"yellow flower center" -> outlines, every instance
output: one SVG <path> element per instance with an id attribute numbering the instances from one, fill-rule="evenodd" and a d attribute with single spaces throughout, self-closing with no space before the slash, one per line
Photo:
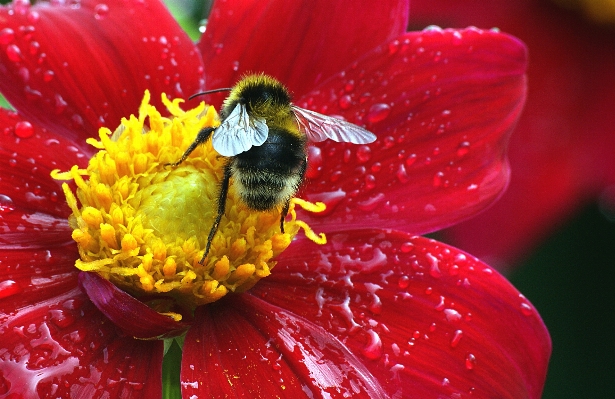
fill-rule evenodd
<path id="1" fill-rule="evenodd" d="M 68 172 L 52 171 L 52 177 L 62 180 L 73 180 L 76 185 L 76 197 L 65 182 L 62 186 L 73 215 L 68 219 L 73 230 L 72 237 L 78 244 L 81 259 L 76 261 L 76 267 L 82 271 L 95 272 L 135 296 L 158 294 L 173 298 L 182 306 L 190 308 L 218 300 L 229 292 L 242 292 L 250 288 L 260 279 L 269 275 L 276 262 L 274 258 L 287 248 L 301 227 L 307 237 L 319 243 L 325 243 L 324 235 L 317 236 L 304 222 L 296 219 L 295 205 L 316 212 L 324 210 L 324 205 L 308 203 L 298 199 L 292 199 L 284 234 L 280 232 L 280 211 L 251 212 L 238 198 L 231 182 L 225 212 L 204 263 L 198 263 L 203 257 L 208 235 L 214 221 L 225 159 L 215 152 L 209 141 L 198 148 L 178 167 L 168 165 L 177 161 L 202 128 L 220 124 L 214 108 L 203 103 L 187 112 L 180 108 L 181 99 L 170 100 L 163 94 L 162 100 L 171 116 L 165 118 L 149 103 L 150 95 L 146 92 L 137 117 L 124 118 L 115 133 L 103 127 L 99 132 L 100 140 L 88 139 L 88 143 L 99 149 L 85 170 L 75 166 Z"/>

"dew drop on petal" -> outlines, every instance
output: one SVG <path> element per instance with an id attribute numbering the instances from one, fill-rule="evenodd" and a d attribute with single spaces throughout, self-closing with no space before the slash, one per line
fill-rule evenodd
<path id="1" fill-rule="evenodd" d="M 55 74 L 52 70 L 48 70 L 43 73 L 43 81 L 45 82 L 49 82 L 54 79 Z"/>
<path id="2" fill-rule="evenodd" d="M 0 194 L 0 214 L 5 213 L 9 213 L 15 210 L 15 207 L 13 201 L 9 196 L 2 194 Z"/>
<path id="3" fill-rule="evenodd" d="M 341 96 L 338 101 L 340 108 L 345 110 L 349 108 L 352 104 L 352 100 L 350 96 L 346 94 Z"/>
<path id="4" fill-rule="evenodd" d="M 360 163 L 364 163 L 368 161 L 371 157 L 371 150 L 370 146 L 362 145 L 357 148 L 356 153 L 357 158 Z"/>
<path id="5" fill-rule="evenodd" d="M 5 45 L 9 44 L 10 43 L 14 40 L 15 36 L 14 30 L 10 28 L 5 28 L 1 30 L 0 31 L 0 44 Z"/>
<path id="6" fill-rule="evenodd" d="M 462 317 L 460 313 L 457 311 L 453 309 L 448 309 L 448 308 L 443 310 L 445 317 L 448 322 L 456 322 L 460 321 Z"/>
<path id="7" fill-rule="evenodd" d="M 461 330 L 456 330 L 451 340 L 450 345 L 453 348 L 457 347 L 463 335 L 463 331 Z"/>
<path id="8" fill-rule="evenodd" d="M 352 92 L 354 90 L 355 84 L 354 80 L 349 80 L 344 86 L 344 90 L 348 93 Z"/>
<path id="9" fill-rule="evenodd" d="M 322 156 L 322 151 L 319 147 L 313 146 L 308 146 L 308 163 L 306 173 L 306 177 L 311 179 L 316 178 L 321 174 L 322 170 L 323 157 Z"/>
<path id="10" fill-rule="evenodd" d="M 367 190 L 371 190 L 375 188 L 376 186 L 376 180 L 374 176 L 370 174 L 369 174 L 365 176 L 365 189 Z"/>
<path id="11" fill-rule="evenodd" d="M 391 107 L 387 104 L 382 103 L 378 103 L 371 106 L 367 114 L 367 120 L 371 123 L 376 123 L 382 121 L 387 118 L 391 111 Z"/>
<path id="12" fill-rule="evenodd" d="M 14 130 L 16 135 L 21 138 L 27 138 L 31 137 L 34 133 L 34 128 L 30 122 L 26 121 L 19 121 L 15 126 Z"/>
<path id="13" fill-rule="evenodd" d="M 28 48 L 29 52 L 31 55 L 35 55 L 39 52 L 40 48 L 40 43 L 36 41 L 31 41 L 29 44 Z"/>
<path id="14" fill-rule="evenodd" d="M 399 182 L 404 184 L 408 182 L 409 182 L 410 179 L 408 175 L 405 167 L 404 164 L 400 164 L 397 169 L 396 174 L 396 176 Z"/>
<path id="15" fill-rule="evenodd" d="M 467 355 L 465 361 L 465 365 L 466 369 L 471 370 L 475 367 L 476 363 L 476 356 L 471 353 Z"/>
<path id="16" fill-rule="evenodd" d="M 405 163 L 406 167 L 410 167 L 411 166 L 415 163 L 417 159 L 417 155 L 415 154 L 411 154 L 406 158 Z"/>
<path id="17" fill-rule="evenodd" d="M 27 18 L 28 22 L 33 24 L 37 23 L 40 19 L 40 13 L 39 13 L 36 11 L 30 11 L 27 16 Z"/>
<path id="18" fill-rule="evenodd" d="M 389 55 L 392 55 L 396 53 L 399 49 L 400 44 L 399 40 L 395 40 L 391 42 L 390 42 L 388 46 L 388 49 Z"/>
<path id="19" fill-rule="evenodd" d="M 8 297 L 17 294 L 21 292 L 21 288 L 18 284 L 18 283 L 12 280 L 7 280 L 0 282 L 0 299 Z M 1 206 L 0 204 L 0 208 L 1 210 Z"/>
<path id="20" fill-rule="evenodd" d="M 383 193 L 379 193 L 364 201 L 360 202 L 357 203 L 357 208 L 363 211 L 368 212 L 375 210 L 385 199 L 386 198 L 384 194 Z"/>
<path id="21" fill-rule="evenodd" d="M 409 277 L 404 275 L 405 276 L 401 276 L 398 281 L 398 287 L 402 289 L 404 289 L 408 287 L 410 283 L 410 279 Z"/>
<path id="22" fill-rule="evenodd" d="M 101 3 L 96 5 L 94 10 L 95 12 L 95 18 L 99 20 L 104 18 L 108 15 L 109 11 L 109 8 L 107 4 Z"/>
<path id="23" fill-rule="evenodd" d="M 11 44 L 6 47 L 5 51 L 9 60 L 13 62 L 20 62 L 23 60 L 23 56 L 19 47 L 13 44 Z"/>
<path id="24" fill-rule="evenodd" d="M 402 253 L 407 253 L 411 252 L 414 248 L 414 247 L 413 243 L 409 242 L 404 242 L 406 243 L 401 244 L 400 249 Z"/>
<path id="25" fill-rule="evenodd" d="M 371 360 L 376 360 L 382 356 L 382 342 L 379 335 L 372 330 L 368 330 L 369 337 L 369 341 L 367 345 L 363 348 L 363 352 L 364 356 Z"/>
<path id="26" fill-rule="evenodd" d="M 531 305 L 530 305 L 526 303 L 521 303 L 520 307 L 521 309 L 522 314 L 523 314 L 526 316 L 530 316 L 534 313 L 532 308 Z"/>
<path id="27" fill-rule="evenodd" d="M 459 158 L 460 156 L 460 158 L 468 154 L 468 153 L 470 149 L 470 143 L 466 141 L 462 142 L 458 145 L 456 153 Z"/>

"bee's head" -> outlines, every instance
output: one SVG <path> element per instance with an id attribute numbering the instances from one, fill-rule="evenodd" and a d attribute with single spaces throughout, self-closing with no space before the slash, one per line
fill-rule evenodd
<path id="1" fill-rule="evenodd" d="M 266 117 L 273 114 L 290 110 L 290 104 L 291 100 L 289 92 L 280 82 L 275 79 L 265 75 L 259 74 L 255 75 L 249 75 L 240 80 L 232 90 L 230 95 L 225 101 L 221 112 L 222 116 L 228 115 L 238 103 L 246 106 L 248 113 L 257 116 Z"/>

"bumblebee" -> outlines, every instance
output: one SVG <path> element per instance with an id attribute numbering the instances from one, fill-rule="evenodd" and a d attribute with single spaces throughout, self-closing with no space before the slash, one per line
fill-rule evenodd
<path id="1" fill-rule="evenodd" d="M 377 138 L 374 134 L 354 124 L 293 105 L 287 88 L 275 79 L 266 75 L 259 74 L 245 76 L 232 88 L 214 90 L 196 94 L 190 97 L 222 91 L 231 91 L 220 111 L 220 126 L 203 128 L 180 159 L 171 165 L 176 166 L 182 163 L 196 147 L 211 138 L 213 148 L 221 155 L 227 158 L 218 198 L 217 215 L 209 233 L 206 248 L 201 263 L 206 257 L 225 210 L 227 196 L 231 178 L 240 199 L 249 209 L 256 211 L 267 211 L 281 208 L 280 229 L 284 233 L 284 221 L 289 209 L 290 201 L 303 181 L 307 165 L 307 143 L 331 139 L 335 141 L 359 144 L 371 143 Z"/>

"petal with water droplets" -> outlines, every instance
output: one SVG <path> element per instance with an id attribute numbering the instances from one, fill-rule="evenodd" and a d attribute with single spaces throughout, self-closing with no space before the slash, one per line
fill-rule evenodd
<path id="1" fill-rule="evenodd" d="M 77 287 L 61 294 L 49 295 L 46 299 L 15 308 L 9 314 L 0 312 L 0 329 L 2 333 L 0 367 L 0 383 L 7 397 L 106 397 L 161 398 L 161 368 L 163 352 L 163 341 L 144 341 L 120 336 L 115 326 L 104 317 Z"/>
<path id="2" fill-rule="evenodd" d="M 494 202 L 508 183 L 509 171 L 505 156 L 506 144 L 524 103 L 526 90 L 525 71 L 527 61 L 526 50 L 521 42 L 504 34 L 476 29 L 456 30 L 432 30 L 409 33 L 379 48 L 351 66 L 340 75 L 324 83 L 312 93 L 299 99 L 297 105 L 332 115 L 341 115 L 351 122 L 364 125 L 379 137 L 375 143 L 364 146 L 327 142 L 314 144 L 321 153 L 320 164 L 311 166 L 311 176 L 302 193 L 309 199 L 327 201 L 333 195 L 337 201 L 325 217 L 302 215 L 313 227 L 323 229 L 374 227 L 386 226 L 420 234 L 436 230 L 472 216 Z"/>
<path id="3" fill-rule="evenodd" d="M 318 325 L 342 342 L 364 365 L 389 395 L 421 397 L 464 397 L 470 394 L 476 398 L 540 398 L 545 379 L 551 344 L 547 330 L 536 310 L 508 281 L 484 263 L 454 248 L 430 239 L 410 236 L 404 233 L 360 230 L 352 233 L 329 234 L 329 244 L 319 247 L 306 240 L 298 240 L 278 258 L 279 262 L 270 277 L 261 281 L 250 293 L 275 306 Z"/>
<path id="4" fill-rule="evenodd" d="M 35 123 L 31 123 L 16 112 L 0 109 L 0 128 L 5 134 L 0 134 L 0 194 L 14 203 L 13 212 L 3 211 L 0 199 L 0 214 L 6 218 L 15 218 L 16 227 L 20 222 L 16 219 L 21 217 L 23 222 L 30 222 L 50 227 L 67 228 L 66 219 L 69 213 L 64 198 L 60 182 L 51 178 L 49 173 L 54 169 L 69 170 L 74 164 L 82 164 L 84 159 L 92 153 L 92 149 L 79 139 L 79 144 L 66 138 L 57 132 L 44 129 Z M 18 124 L 29 123 L 32 133 L 28 138 L 20 137 L 16 131 Z M 14 240 L 8 235 L 18 233 L 18 231 L 5 231 L 0 238 L 0 243 Z M 65 242 L 70 239 L 70 232 L 61 239 L 57 233 L 47 238 Z M 38 237 L 29 231 L 22 238 L 32 241 Z M 35 226 L 32 231 L 43 232 L 43 227 Z M 28 216 L 17 216 L 20 212 Z M 54 153 L 58 156 L 48 156 Z"/>
<path id="5" fill-rule="evenodd" d="M 260 0 L 237 2 L 215 2 L 208 21 L 207 28 L 199 44 L 206 66 L 206 85 L 211 89 L 232 85 L 246 72 L 262 72 L 272 75 L 288 86 L 295 97 L 307 92 L 317 84 L 348 65 L 366 52 L 404 32 L 408 18 L 408 2 L 397 0 L 380 1 L 376 8 L 371 1 L 361 0 L 333 1 L 325 0 L 295 1 L 290 2 L 282 0 L 268 1 L 266 8 Z"/>
<path id="6" fill-rule="evenodd" d="M 361 360 L 348 349 L 345 344 L 321 327 L 279 307 L 250 295 L 242 295 L 197 310 L 195 325 L 187 334 L 184 347 L 181 375 L 183 396 L 216 397 L 249 397 L 253 398 L 282 397 L 349 397 L 388 398 L 377 379 L 370 373 Z"/>
<path id="7" fill-rule="evenodd" d="M 104 4 L 90 0 L 79 2 L 78 7 L 69 2 L 41 2 L 31 6 L 24 2 L 0 6 L 0 17 L 3 26 L 14 33 L 4 38 L 11 41 L 5 48 L 13 51 L 0 51 L 0 67 L 3 71 L 3 77 L 0 81 L 0 89 L 9 102 L 29 119 L 49 129 L 85 136 L 94 136 L 100 126 L 115 128 L 123 117 L 136 113 L 145 89 L 150 89 L 154 103 L 160 106 L 160 95 L 164 92 L 173 97 L 184 97 L 201 89 L 203 63 L 196 47 L 160 1 L 128 2 L 120 0 L 107 0 Z"/>

